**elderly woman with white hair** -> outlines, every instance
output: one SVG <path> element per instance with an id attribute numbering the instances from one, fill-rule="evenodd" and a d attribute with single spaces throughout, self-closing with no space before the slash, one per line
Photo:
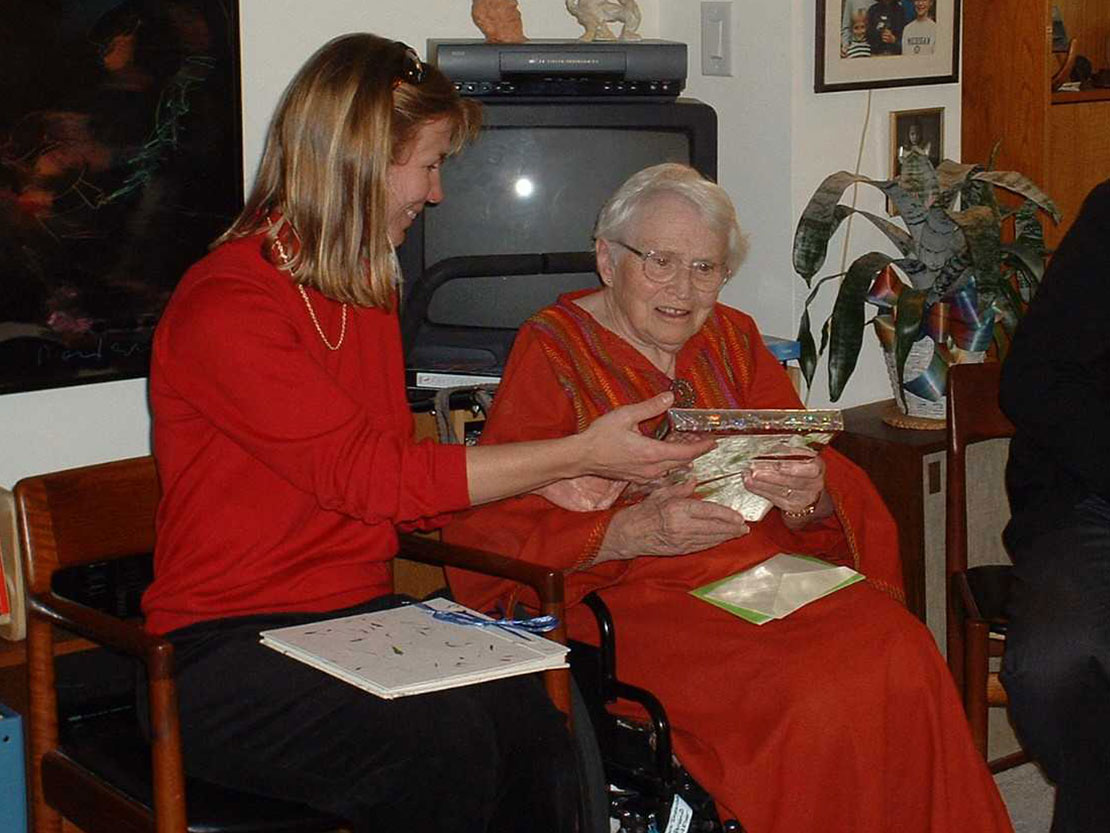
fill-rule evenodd
<path id="1" fill-rule="evenodd" d="M 751 523 L 725 506 L 698 499 L 692 483 L 664 486 L 641 499 L 623 497 L 604 510 L 572 513 L 553 504 L 544 491 L 472 510 L 447 528 L 446 538 L 565 569 L 569 633 L 578 640 L 596 642 L 596 626 L 581 599 L 597 591 L 615 617 L 622 680 L 652 690 L 669 712 L 676 755 L 714 799 L 723 817 L 737 817 L 750 833 L 1011 830 L 1007 814 L 984 763 L 974 749 L 957 694 L 930 634 L 905 608 L 894 523 L 864 473 L 829 448 L 810 459 L 756 462 L 744 485 L 774 505 L 760 521 Z M 798 396 L 747 314 L 718 303 L 719 292 L 742 262 L 746 244 L 725 191 L 685 165 L 663 164 L 633 175 L 603 207 L 594 233 L 601 288 L 570 293 L 526 322 L 517 339 L 481 441 L 489 444 L 573 435 L 618 406 L 669 389 L 683 391 L 694 408 L 800 408 Z M 868 578 L 759 628 L 692 596 L 688 591 L 754 565 L 779 552 L 806 554 L 855 568 Z M 457 572 L 451 583 L 460 600 L 479 609 L 535 605 L 526 590 L 507 582 Z M 605 494 L 596 481 L 577 485 Z"/>

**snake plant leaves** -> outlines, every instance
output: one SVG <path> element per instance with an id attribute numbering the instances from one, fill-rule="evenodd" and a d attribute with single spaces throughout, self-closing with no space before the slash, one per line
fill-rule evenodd
<path id="1" fill-rule="evenodd" d="M 840 286 L 831 317 L 828 366 L 829 378 L 829 394 L 832 401 L 839 400 L 846 383 L 856 365 L 861 347 L 864 327 L 864 308 L 867 292 L 877 276 L 893 259 L 888 253 L 870 252 L 860 257 L 851 265 Z"/>
<path id="2" fill-rule="evenodd" d="M 1014 214 L 1015 222 L 1015 241 L 1024 244 L 1034 251 L 1044 251 L 1044 234 L 1043 227 L 1039 219 L 1037 205 L 1027 199 Z"/>
<path id="3" fill-rule="evenodd" d="M 906 360 L 913 345 L 920 337 L 921 325 L 928 292 L 906 287 L 899 296 L 895 309 L 895 359 L 898 387 L 901 388 L 904 382 L 904 372 Z"/>
<path id="4" fill-rule="evenodd" d="M 800 351 L 799 364 L 808 389 L 811 385 L 815 373 L 817 361 L 817 354 L 811 330 L 809 313 L 808 308 L 803 311 L 799 325 L 797 340 L 800 344 Z"/>
<path id="5" fill-rule="evenodd" d="M 1002 261 L 1011 270 L 1024 297 L 1028 300 L 1036 290 L 1042 280 L 1045 268 L 1045 263 L 1043 253 L 1043 245 L 1031 244 L 1028 240 L 1019 238 L 1013 242 L 1000 245 Z"/>
<path id="6" fill-rule="evenodd" d="M 933 303 L 962 289 L 968 282 L 974 278 L 974 271 L 969 259 L 965 254 L 959 254 L 949 259 L 938 273 L 932 285 L 928 290 L 929 298 L 929 303 Z"/>
<path id="7" fill-rule="evenodd" d="M 810 287 L 812 278 L 825 263 L 829 241 L 843 220 L 854 214 L 865 218 L 891 241 L 904 257 L 913 254 L 915 244 L 912 235 L 892 221 L 869 212 L 838 203 L 849 186 L 856 184 L 866 184 L 877 188 L 888 197 L 905 219 L 922 217 L 922 209 L 915 196 L 892 181 L 878 180 L 842 171 L 826 177 L 803 211 L 796 229 L 793 247 L 793 264 L 795 270 Z"/>
<path id="8" fill-rule="evenodd" d="M 828 339 L 828 321 L 822 326 L 822 336 L 820 347 L 815 349 L 808 309 L 816 298 L 822 285 L 829 282 L 843 277 L 843 273 L 824 276 L 813 285 L 805 300 L 802 318 L 800 319 L 797 340 L 800 344 L 800 354 L 799 363 L 806 381 L 807 388 L 811 385 L 818 358 L 825 353 Z"/>
<path id="9" fill-rule="evenodd" d="M 911 286 L 918 288 L 926 288 L 935 277 L 935 273 L 931 271 L 919 260 L 914 257 L 908 257 L 891 261 L 909 281 Z"/>
<path id="10" fill-rule="evenodd" d="M 926 154 L 917 150 L 911 150 L 901 159 L 901 168 L 897 181 L 901 188 L 913 195 L 921 206 L 927 208 L 935 203 L 941 191 L 937 173 Z"/>
<path id="11" fill-rule="evenodd" d="M 851 208 L 840 204 L 844 191 L 854 183 L 871 181 L 866 178 L 843 170 L 826 177 L 805 207 L 796 228 L 793 247 L 793 265 L 795 270 L 805 281 L 808 287 L 812 278 L 825 262 L 828 243 L 842 220 L 851 213 Z"/>
<path id="12" fill-rule="evenodd" d="M 1024 301 L 1012 285 L 1007 282 L 1001 282 L 999 291 L 995 296 L 991 305 L 995 312 L 996 325 L 1001 325 L 995 327 L 994 339 L 1000 350 L 1000 359 L 1003 348 L 1008 347 L 1008 342 L 1022 315 Z"/>
<path id="13" fill-rule="evenodd" d="M 944 208 L 951 208 L 954 204 L 954 197 L 968 184 L 970 174 L 982 169 L 978 165 L 958 163 L 950 160 L 943 160 L 936 168 L 936 173 L 938 184 L 944 197 Z"/>
<path id="14" fill-rule="evenodd" d="M 1054 202 L 1034 183 L 1024 175 L 1013 171 L 981 171 L 971 175 L 974 180 L 982 182 L 988 182 L 993 185 L 1016 194 L 1032 202 L 1052 217 L 1056 223 L 1060 223 L 1061 215 Z"/>
<path id="15" fill-rule="evenodd" d="M 1001 252 L 1001 226 L 997 215 L 987 205 L 977 205 L 960 212 L 950 214 L 952 222 L 960 228 L 972 263 L 979 279 L 992 283 L 1000 278 Z"/>
<path id="16" fill-rule="evenodd" d="M 884 182 L 875 182 L 874 185 L 881 190 L 892 204 L 906 226 L 911 237 L 915 237 L 914 231 L 917 226 L 924 222 L 925 212 L 924 206 L 912 192 L 902 187 L 899 180 Z"/>
<path id="17" fill-rule="evenodd" d="M 883 217 L 859 209 L 855 209 L 851 212 L 868 220 L 891 241 L 903 256 L 911 256 L 914 251 L 915 243 L 911 235 L 895 223 Z"/>
<path id="18" fill-rule="evenodd" d="M 946 264 L 966 248 L 964 236 L 960 228 L 949 215 L 937 206 L 933 206 L 923 214 L 922 221 L 911 228 L 916 242 L 915 255 L 928 272 L 921 274 L 914 286 L 919 289 L 924 289 L 929 287 Z"/>

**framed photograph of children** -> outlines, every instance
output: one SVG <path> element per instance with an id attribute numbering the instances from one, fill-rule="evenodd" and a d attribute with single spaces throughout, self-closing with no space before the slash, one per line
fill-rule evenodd
<path id="1" fill-rule="evenodd" d="M 956 82 L 958 78 L 960 0 L 816 0 L 816 36 L 815 93 Z"/>

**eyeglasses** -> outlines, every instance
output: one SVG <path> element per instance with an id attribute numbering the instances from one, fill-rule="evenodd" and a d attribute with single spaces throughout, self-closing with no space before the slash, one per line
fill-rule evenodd
<path id="1" fill-rule="evenodd" d="M 641 259 L 644 276 L 653 283 L 665 284 L 674 280 L 683 267 L 689 272 L 691 282 L 698 290 L 707 292 L 717 290 L 731 274 L 724 264 L 706 260 L 694 260 L 685 264 L 678 253 L 660 250 L 641 251 L 619 240 L 611 240 L 610 242 L 620 246 Z"/>
<path id="2" fill-rule="evenodd" d="M 428 70 L 427 66 L 420 58 L 415 49 L 400 41 L 394 43 L 401 48 L 402 52 L 400 69 L 395 78 L 393 84 L 394 90 L 403 82 L 418 86 L 425 80 Z"/>

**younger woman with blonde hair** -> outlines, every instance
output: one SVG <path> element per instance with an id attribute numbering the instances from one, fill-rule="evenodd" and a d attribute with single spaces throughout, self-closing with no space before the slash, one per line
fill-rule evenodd
<path id="1" fill-rule="evenodd" d="M 704 451 L 647 440 L 635 427 L 670 404 L 666 395 L 630 407 L 581 437 L 483 449 L 413 443 L 396 309 L 402 279 L 393 250 L 424 206 L 442 199 L 439 168 L 479 127 L 478 107 L 459 97 L 450 81 L 405 45 L 365 33 L 337 37 L 312 56 L 287 88 L 271 124 L 258 177 L 241 215 L 177 287 L 155 334 L 150 385 L 155 455 L 164 492 L 158 515 L 154 581 L 143 599 L 148 629 L 174 643 L 186 770 L 200 778 L 312 805 L 346 819 L 353 830 L 461 831 L 574 830 L 577 787 L 574 763 L 563 722 L 534 680 L 519 678 L 386 702 L 259 645 L 260 630 L 396 605 L 390 585 L 397 530 L 435 526 L 445 513 L 586 474 L 644 481 Z"/>

